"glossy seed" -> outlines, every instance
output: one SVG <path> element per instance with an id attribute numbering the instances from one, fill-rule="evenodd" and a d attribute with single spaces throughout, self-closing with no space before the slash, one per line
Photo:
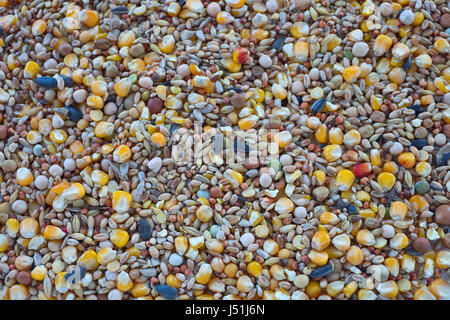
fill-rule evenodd
<path id="1" fill-rule="evenodd" d="M 327 263 L 326 265 L 316 268 L 311 272 L 310 276 L 313 277 L 323 277 L 333 272 L 333 266 L 331 263 Z"/>
<path id="2" fill-rule="evenodd" d="M 151 228 L 146 219 L 142 219 L 139 224 L 139 233 L 141 240 L 146 241 L 150 239 L 151 237 L 152 232 Z"/>
<path id="3" fill-rule="evenodd" d="M 83 116 L 82 112 L 76 107 L 72 105 L 65 106 L 65 107 L 68 111 L 68 116 L 70 120 L 74 122 L 78 122 Z"/>
<path id="4" fill-rule="evenodd" d="M 272 48 L 276 50 L 276 52 L 279 52 L 282 48 L 286 39 L 286 37 L 280 37 L 274 41 L 272 45 Z"/>
<path id="5" fill-rule="evenodd" d="M 326 99 L 324 98 L 318 99 L 320 100 L 315 101 L 311 107 L 311 112 L 315 114 L 321 112 L 326 103 Z"/>
<path id="6" fill-rule="evenodd" d="M 57 87 L 57 81 L 55 78 L 51 77 L 39 77 L 32 80 L 39 86 L 44 88 L 53 89 Z"/>
<path id="7" fill-rule="evenodd" d="M 176 298 L 178 294 L 178 290 L 175 288 L 171 286 L 167 285 L 156 285 L 155 288 L 160 295 L 167 299 L 172 300 Z"/>

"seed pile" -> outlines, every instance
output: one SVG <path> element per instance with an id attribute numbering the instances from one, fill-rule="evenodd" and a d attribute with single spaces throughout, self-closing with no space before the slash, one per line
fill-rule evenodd
<path id="1" fill-rule="evenodd" d="M 448 1 L 398 0 L 394 1 L 290 0 L 84 1 L 0 0 L 0 299 L 281 299 L 398 299 L 450 299 L 449 271 L 450 177 L 450 9 Z M 225 133 L 264 129 L 279 130 L 256 143 L 258 152 L 275 143 L 281 157 L 262 163 L 222 163 L 212 155 L 210 163 L 180 163 L 171 156 L 174 132 L 193 133 L 194 122 L 201 122 L 205 131 L 215 128 Z"/>

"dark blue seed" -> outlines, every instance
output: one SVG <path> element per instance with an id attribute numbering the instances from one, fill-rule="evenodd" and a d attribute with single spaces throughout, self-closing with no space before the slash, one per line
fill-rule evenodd
<path id="1" fill-rule="evenodd" d="M 346 206 L 346 204 L 342 199 L 338 199 L 337 202 L 337 207 L 339 210 L 343 210 Z"/>
<path id="2" fill-rule="evenodd" d="M 353 214 L 357 212 L 357 210 L 356 206 L 352 205 L 354 204 L 351 204 L 347 205 L 347 212 L 351 214 Z"/>
<path id="3" fill-rule="evenodd" d="M 171 300 L 175 299 L 178 294 L 178 290 L 175 288 L 171 286 L 167 285 L 156 285 L 155 288 L 158 293 L 163 297 L 167 299 Z"/>
<path id="4" fill-rule="evenodd" d="M 81 266 L 77 266 L 74 270 L 68 273 L 64 276 L 64 279 L 68 282 L 72 284 L 78 283 L 80 281 L 85 277 L 86 273 L 86 268 Z"/>
<path id="5" fill-rule="evenodd" d="M 184 0 L 178 0 L 178 3 L 180 6 L 181 7 L 187 2 Z"/>
<path id="6" fill-rule="evenodd" d="M 72 105 L 69 105 L 64 107 L 68 110 L 68 116 L 70 120 L 74 122 L 78 122 L 83 116 L 82 112 L 76 107 Z"/>
<path id="7" fill-rule="evenodd" d="M 313 270 L 310 275 L 312 277 L 323 277 L 329 274 L 333 271 L 333 267 L 331 263 L 329 263 L 321 267 L 319 267 Z"/>
<path id="8" fill-rule="evenodd" d="M 409 247 L 405 249 L 406 253 L 410 255 L 419 256 L 423 255 L 422 254 L 411 247 Z"/>
<path id="9" fill-rule="evenodd" d="M 230 91 L 232 90 L 236 92 L 237 93 L 241 93 L 242 91 L 240 88 L 230 87 L 226 89 L 226 91 Z"/>
<path id="10" fill-rule="evenodd" d="M 440 166 L 445 166 L 450 158 L 450 152 L 446 152 L 448 153 L 444 153 L 441 157 L 436 156 L 438 157 L 436 157 L 437 161 L 437 165 Z"/>
<path id="11" fill-rule="evenodd" d="M 273 42 L 272 47 L 272 48 L 276 50 L 276 52 L 279 52 L 281 50 L 284 43 L 286 39 L 286 37 L 281 37 L 277 39 Z"/>
<path id="12" fill-rule="evenodd" d="M 139 233 L 141 240 L 148 241 L 151 237 L 152 232 L 151 228 L 146 219 L 144 219 L 140 221 L 139 228 Z"/>
<path id="13" fill-rule="evenodd" d="M 320 100 L 315 101 L 311 107 L 311 112 L 315 114 L 321 112 L 324 106 L 325 106 L 326 100 L 325 98 L 318 99 Z"/>
<path id="14" fill-rule="evenodd" d="M 412 54 L 410 54 L 406 59 L 403 64 L 402 68 L 406 71 L 410 70 L 412 66 Z"/>
<path id="15" fill-rule="evenodd" d="M 0 27 L 0 35 L 4 34 L 3 33 L 3 29 L 4 28 Z"/>
<path id="16" fill-rule="evenodd" d="M 38 86 L 46 88 L 52 89 L 57 87 L 57 82 L 55 78 L 51 77 L 38 77 L 33 80 Z"/>
<path id="17" fill-rule="evenodd" d="M 64 81 L 65 86 L 68 87 L 73 87 L 74 85 L 74 80 L 73 82 L 72 78 L 62 75 L 61 76 L 61 77 Z"/>
<path id="18" fill-rule="evenodd" d="M 112 9 L 111 8 L 111 12 L 118 13 L 128 13 L 128 8 L 123 6 L 118 6 L 120 7 L 116 7 Z"/>
<path id="19" fill-rule="evenodd" d="M 177 124 L 173 124 L 170 129 L 170 133 L 173 134 L 179 127 L 179 125 Z"/>
<path id="20" fill-rule="evenodd" d="M 411 109 L 415 111 L 416 115 L 417 116 L 422 113 L 426 111 L 426 109 L 419 105 L 412 105 L 414 106 L 409 106 L 408 109 Z"/>
<path id="21" fill-rule="evenodd" d="M 425 145 L 426 147 L 427 143 L 425 139 L 418 139 L 414 140 L 411 144 L 413 146 L 417 148 L 418 149 L 422 149 Z"/>

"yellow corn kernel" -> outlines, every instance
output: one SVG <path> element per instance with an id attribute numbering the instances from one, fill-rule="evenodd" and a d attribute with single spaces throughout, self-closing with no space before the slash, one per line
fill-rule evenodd
<path id="1" fill-rule="evenodd" d="M 212 269 L 210 264 L 205 263 L 201 265 L 198 271 L 195 276 L 195 280 L 200 284 L 206 284 L 210 281 L 212 274 Z"/>
<path id="2" fill-rule="evenodd" d="M 182 283 L 181 282 L 175 275 L 169 274 L 166 279 L 166 284 L 170 286 L 174 287 L 178 289 L 180 288 Z"/>
<path id="3" fill-rule="evenodd" d="M 164 135 L 158 132 L 156 132 L 152 134 L 151 139 L 152 143 L 156 144 L 157 146 L 161 147 L 166 145 L 166 139 Z"/>
<path id="4" fill-rule="evenodd" d="M 118 190 L 120 191 L 114 191 L 112 195 L 112 208 L 118 213 L 122 213 L 127 212 L 130 208 L 133 201 L 133 198 L 131 194 L 127 192 Z"/>
<path id="5" fill-rule="evenodd" d="M 117 277 L 116 280 L 116 286 L 120 291 L 125 292 L 130 291 L 128 290 L 132 289 L 134 283 L 133 282 L 129 275 L 126 271 L 121 271 Z"/>
<path id="6" fill-rule="evenodd" d="M 390 247 L 396 250 L 400 250 L 403 249 L 408 246 L 409 242 L 409 240 L 407 236 L 405 234 L 401 233 L 396 233 L 392 239 L 391 237 L 390 243 Z"/>
<path id="7" fill-rule="evenodd" d="M 349 66 L 342 71 L 342 75 L 345 81 L 350 82 L 352 82 L 356 80 L 360 75 L 361 74 L 360 67 L 356 66 Z"/>
<path id="8" fill-rule="evenodd" d="M 232 58 L 228 58 L 223 60 L 222 63 L 225 68 L 226 69 L 230 72 L 235 73 L 240 71 L 242 65 L 238 63 L 234 62 Z"/>
<path id="9" fill-rule="evenodd" d="M 109 176 L 107 174 L 100 170 L 93 170 L 91 174 L 91 178 L 95 185 L 102 186 L 103 186 L 107 184 L 109 180 Z"/>
<path id="10" fill-rule="evenodd" d="M 15 284 L 9 288 L 9 294 L 10 300 L 26 300 L 28 296 L 28 290 L 26 286 L 22 284 Z"/>
<path id="11" fill-rule="evenodd" d="M 373 234 L 369 230 L 365 229 L 360 229 L 362 230 L 359 230 L 356 236 L 356 240 L 359 244 L 367 246 L 371 246 L 375 245 L 375 238 Z"/>
<path id="12" fill-rule="evenodd" d="M 449 283 L 445 280 L 441 278 L 436 278 L 438 279 L 433 280 L 429 288 L 432 294 L 438 298 L 444 300 L 448 300 L 450 297 L 450 287 Z"/>
<path id="13" fill-rule="evenodd" d="M 99 138 L 103 138 L 110 137 L 114 132 L 114 124 L 109 122 L 101 121 L 96 124 L 94 131 L 95 136 Z"/>
<path id="14" fill-rule="evenodd" d="M 66 66 L 70 68 L 74 68 L 78 66 L 79 60 L 78 56 L 72 52 L 64 57 L 64 62 Z"/>
<path id="15" fill-rule="evenodd" d="M 311 261 L 313 263 L 319 266 L 323 266 L 324 265 L 328 262 L 328 257 L 329 259 L 327 252 L 323 251 L 318 251 L 314 249 L 313 249 L 308 253 L 308 257 Z"/>
<path id="16" fill-rule="evenodd" d="M 406 76 L 406 72 L 402 69 L 404 68 L 396 67 L 391 70 L 388 75 L 390 81 L 398 85 L 402 84 L 405 80 Z"/>
<path id="17" fill-rule="evenodd" d="M 353 129 L 349 131 L 344 135 L 343 142 L 347 147 L 351 147 L 357 145 L 361 142 L 361 134 L 356 130 Z"/>
<path id="18" fill-rule="evenodd" d="M 346 254 L 346 258 L 349 263 L 356 266 L 362 263 L 364 259 L 364 255 L 361 249 L 357 246 L 353 245 L 348 250 Z"/>
<path id="19" fill-rule="evenodd" d="M 61 196 L 63 199 L 71 201 L 77 200 L 83 198 L 85 194 L 85 189 L 81 183 L 72 183 L 66 188 L 62 191 Z"/>
<path id="20" fill-rule="evenodd" d="M 100 249 L 98 253 L 97 254 L 97 262 L 102 265 L 107 265 L 107 264 L 115 259 L 117 251 L 109 247 L 105 247 L 105 248 Z"/>
<path id="21" fill-rule="evenodd" d="M 442 269 L 448 269 L 450 266 L 450 251 L 449 251 L 442 250 L 438 252 L 435 259 L 436 265 L 437 268 Z"/>
<path id="22" fill-rule="evenodd" d="M 342 155 L 342 150 L 340 146 L 336 144 L 331 144 L 333 145 L 327 145 L 323 150 L 323 155 L 325 159 L 329 162 L 334 162 L 340 159 Z"/>
<path id="23" fill-rule="evenodd" d="M 383 172 L 378 175 L 377 180 L 378 184 L 386 191 L 390 191 L 394 185 L 396 181 L 396 177 L 391 173 L 387 172 Z"/>
<path id="24" fill-rule="evenodd" d="M 326 290 L 327 294 L 332 297 L 336 297 L 338 295 L 343 291 L 344 287 L 344 281 L 333 281 L 327 285 Z"/>
<path id="25" fill-rule="evenodd" d="M 348 250 L 350 248 L 351 242 L 350 237 L 346 234 L 341 234 L 337 236 L 335 236 L 332 240 L 332 242 L 333 246 L 339 250 L 344 251 Z"/>
<path id="26" fill-rule="evenodd" d="M 361 6 L 360 13 L 365 17 L 367 17 L 373 14 L 375 10 L 375 4 L 370 0 L 366 0 Z"/>
<path id="27" fill-rule="evenodd" d="M 337 127 L 330 128 L 328 135 L 329 142 L 330 144 L 341 145 L 343 142 L 344 135 L 341 129 Z"/>
<path id="28" fill-rule="evenodd" d="M 422 54 L 418 56 L 417 56 L 414 61 L 418 68 L 427 68 L 431 67 L 432 63 L 432 61 L 431 57 L 427 54 Z"/>
<path id="29" fill-rule="evenodd" d="M 410 152 L 404 152 L 400 154 L 399 154 L 397 158 L 398 163 L 399 163 L 404 167 L 407 169 L 411 169 L 416 163 L 416 159 L 412 153 Z"/>
<path id="30" fill-rule="evenodd" d="M 395 277 L 397 277 L 399 273 L 400 269 L 400 265 L 398 259 L 397 259 L 393 257 L 389 257 L 385 259 L 384 264 L 388 269 L 391 275 Z"/>
<path id="31" fill-rule="evenodd" d="M 77 262 L 78 265 L 83 267 L 87 269 L 88 271 L 97 269 L 98 265 L 97 258 L 97 253 L 93 250 L 88 250 L 83 253 L 79 258 Z"/>
<path id="32" fill-rule="evenodd" d="M 196 218 L 202 222 L 209 222 L 211 219 L 213 215 L 213 211 L 212 208 L 206 205 L 201 205 L 196 211 Z"/>
<path id="33" fill-rule="evenodd" d="M 146 283 L 137 283 L 131 288 L 130 293 L 131 293 L 133 297 L 137 298 L 146 296 L 151 293 L 149 292 L 151 291 L 149 287 L 148 287 Z"/>
<path id="34" fill-rule="evenodd" d="M 380 151 L 377 149 L 371 149 L 370 154 L 370 158 L 371 164 L 373 167 L 378 166 L 381 164 L 381 158 Z"/>
<path id="35" fill-rule="evenodd" d="M 399 42 L 395 44 L 392 50 L 392 53 L 394 57 L 400 60 L 403 60 L 409 56 L 410 52 L 410 50 L 408 46 L 400 42 Z"/>
<path id="36" fill-rule="evenodd" d="M 135 36 L 134 32 L 130 30 L 126 30 L 128 31 L 123 31 L 119 36 L 117 42 L 117 44 L 119 48 L 126 47 L 131 47 L 136 39 Z"/>
<path id="37" fill-rule="evenodd" d="M 98 14 L 96 11 L 87 9 L 83 9 L 79 14 L 80 20 L 86 26 L 91 28 L 97 25 L 99 18 Z"/>
<path id="38" fill-rule="evenodd" d="M 449 81 L 448 81 L 443 77 L 438 77 L 434 79 L 434 85 L 440 90 L 445 93 L 446 93 L 450 92 L 450 85 Z"/>
<path id="39" fill-rule="evenodd" d="M 179 4 L 176 2 L 171 2 L 168 7 L 167 10 L 168 15 L 172 17 L 177 17 L 180 12 L 181 8 Z"/>
<path id="40" fill-rule="evenodd" d="M 92 108 L 97 109 L 102 109 L 104 105 L 104 103 L 103 99 L 99 96 L 93 95 L 91 95 L 87 98 L 86 103 L 87 105 Z"/>
<path id="41" fill-rule="evenodd" d="M 321 288 L 319 282 L 315 281 L 309 281 L 308 285 L 305 288 L 305 292 L 308 296 L 310 298 L 314 299 L 320 296 L 321 292 Z"/>
<path id="42" fill-rule="evenodd" d="M 125 247 L 127 244 L 129 240 L 129 236 L 128 232 L 122 229 L 115 229 L 111 231 L 110 236 L 110 241 L 115 245 L 120 248 Z"/>
<path id="43" fill-rule="evenodd" d="M 450 51 L 450 46 L 449 42 L 445 39 L 444 38 L 440 38 L 436 40 L 434 44 L 434 48 L 440 53 L 449 53 Z"/>
<path id="44" fill-rule="evenodd" d="M 234 18 L 229 12 L 225 11 L 221 11 L 217 14 L 216 19 L 218 24 L 223 25 L 228 24 L 234 21 Z"/>
<path id="45" fill-rule="evenodd" d="M 122 97 L 126 97 L 128 94 L 130 90 L 131 86 L 131 81 L 127 78 L 125 78 L 118 81 L 118 82 L 114 84 L 114 90 L 118 96 Z"/>
<path id="46" fill-rule="evenodd" d="M 394 174 L 398 172 L 398 167 L 396 163 L 392 161 L 386 161 L 383 165 L 383 171 L 386 172 L 392 173 Z"/>
<path id="47" fill-rule="evenodd" d="M 426 210 L 428 209 L 429 205 L 428 201 L 422 196 L 420 195 L 413 195 L 409 200 L 412 206 L 416 208 L 416 212 L 421 213 Z"/>
<path id="48" fill-rule="evenodd" d="M 262 273 L 262 266 L 259 262 L 255 261 L 251 261 L 247 266 L 247 272 L 251 275 L 255 277 L 259 277 Z"/>
<path id="49" fill-rule="evenodd" d="M 188 241 L 186 237 L 182 236 L 179 236 L 175 238 L 175 249 L 178 254 L 183 255 L 187 251 L 188 247 Z"/>
<path id="50" fill-rule="evenodd" d="M 158 46 L 160 50 L 164 53 L 169 54 L 173 51 L 175 43 L 175 39 L 173 35 L 165 35 L 162 39 Z"/>
<path id="51" fill-rule="evenodd" d="M 294 52 L 295 58 L 299 60 L 300 61 L 305 61 L 309 56 L 310 49 L 308 43 L 304 41 L 299 41 L 301 40 L 297 41 L 294 47 Z"/>
<path id="52" fill-rule="evenodd" d="M 24 72 L 24 77 L 27 78 L 31 79 L 36 77 L 40 70 L 40 69 L 39 65 L 35 62 L 34 61 L 30 61 L 25 65 Z"/>
<path id="53" fill-rule="evenodd" d="M 313 176 L 314 176 L 318 185 L 323 185 L 325 183 L 326 175 L 324 171 L 321 170 L 317 170 L 313 172 Z"/>
<path id="54" fill-rule="evenodd" d="M 107 84 L 105 81 L 101 80 L 94 80 L 91 84 L 91 86 L 90 87 L 93 93 L 98 96 L 104 96 L 107 92 Z"/>
<path id="55" fill-rule="evenodd" d="M 243 275 L 238 278 L 236 286 L 239 292 L 243 292 L 246 293 L 251 291 L 254 287 L 254 285 L 250 278 L 251 277 L 245 276 L 247 275 Z"/>
<path id="56" fill-rule="evenodd" d="M 375 40 L 373 48 L 375 57 L 376 56 L 380 56 L 384 54 L 389 50 L 392 45 L 392 39 L 389 37 L 385 35 L 381 34 L 380 36 L 379 34 Z"/>
<path id="57" fill-rule="evenodd" d="M 389 213 L 392 219 L 397 220 L 401 220 L 405 219 L 408 210 L 407 205 L 400 201 L 393 201 L 390 206 L 390 208 Z"/>
<path id="58" fill-rule="evenodd" d="M 314 235 L 311 241 L 311 246 L 312 248 L 320 251 L 321 250 L 323 250 L 328 247 L 331 241 L 329 234 L 325 231 L 317 231 Z"/>
<path id="59" fill-rule="evenodd" d="M 67 132 L 61 129 L 55 129 L 50 132 L 50 140 L 54 142 L 59 144 L 64 143 L 67 139 L 68 137 Z"/>
<path id="60" fill-rule="evenodd" d="M 339 190 L 342 191 L 346 191 L 350 189 L 353 184 L 355 177 L 352 171 L 351 171 L 347 169 L 343 169 L 339 171 L 338 172 L 336 176 L 336 184 Z"/>
<path id="61" fill-rule="evenodd" d="M 357 294 L 358 300 L 375 300 L 377 299 L 377 295 L 371 290 L 367 289 L 360 289 Z"/>
<path id="62" fill-rule="evenodd" d="M 19 185 L 26 186 L 30 185 L 34 180 L 34 177 L 30 169 L 23 167 L 16 170 L 16 181 Z"/>
<path id="63" fill-rule="evenodd" d="M 11 218 L 7 220 L 5 224 L 7 234 L 11 237 L 15 237 L 19 231 L 20 225 L 20 224 L 18 220 L 14 218 Z"/>
<path id="64" fill-rule="evenodd" d="M 308 36 L 310 31 L 310 29 L 307 23 L 305 22 L 297 22 L 293 24 L 290 31 L 292 36 L 297 39 L 302 38 L 300 37 Z"/>
<path id="65" fill-rule="evenodd" d="M 131 149 L 126 145 L 121 145 L 117 147 L 113 153 L 113 160 L 119 163 L 123 163 L 127 161 L 131 158 L 132 154 Z"/>
<path id="66" fill-rule="evenodd" d="M 420 288 L 416 290 L 414 294 L 413 300 L 437 300 L 435 296 L 426 288 Z"/>
<path id="67" fill-rule="evenodd" d="M 345 286 L 342 291 L 346 298 L 349 299 L 351 298 L 358 288 L 358 284 L 356 281 L 352 281 Z"/>
<path id="68" fill-rule="evenodd" d="M 32 26 L 32 32 L 33 36 L 37 36 L 41 35 L 45 32 L 47 28 L 47 24 L 45 20 L 41 19 L 39 19 L 34 22 Z"/>
<path id="69" fill-rule="evenodd" d="M 57 226 L 49 225 L 45 227 L 44 232 L 44 238 L 47 240 L 57 240 L 61 239 L 65 237 L 66 233 L 58 227 Z"/>
<path id="70" fill-rule="evenodd" d="M 315 135 L 316 141 L 323 144 L 324 142 L 325 144 L 328 140 L 328 129 L 326 125 L 325 124 L 321 124 L 316 128 Z"/>

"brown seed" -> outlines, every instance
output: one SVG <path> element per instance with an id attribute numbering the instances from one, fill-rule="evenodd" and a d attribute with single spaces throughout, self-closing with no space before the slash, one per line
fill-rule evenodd
<path id="1" fill-rule="evenodd" d="M 444 245 L 446 248 L 450 248 L 450 233 L 449 233 L 447 234 L 446 234 L 443 241 Z"/>
<path id="2" fill-rule="evenodd" d="M 439 224 L 446 225 L 450 225 L 450 205 L 440 205 L 442 206 L 438 207 L 435 213 L 435 221 Z"/>
<path id="3" fill-rule="evenodd" d="M 16 279 L 20 284 L 27 285 L 31 283 L 31 277 L 29 273 L 25 271 L 20 271 L 17 275 Z"/>
<path id="4" fill-rule="evenodd" d="M 210 189 L 210 193 L 211 197 L 216 198 L 221 198 L 223 197 L 223 193 L 222 192 L 219 188 L 220 187 L 214 186 Z"/>
<path id="5" fill-rule="evenodd" d="M 239 94 L 235 94 L 231 99 L 231 103 L 234 107 L 239 108 L 241 108 L 245 106 L 245 97 L 243 95 Z"/>
<path id="6" fill-rule="evenodd" d="M 450 27 L 450 14 L 448 13 L 444 13 L 446 14 L 441 15 L 440 20 L 440 24 L 445 28 L 446 28 Z"/>
<path id="7" fill-rule="evenodd" d="M 374 111 L 370 117 L 373 122 L 384 122 L 386 118 L 385 114 L 383 112 L 379 111 Z"/>
<path id="8" fill-rule="evenodd" d="M 105 39 L 98 39 L 96 42 L 96 47 L 102 50 L 106 50 L 110 48 L 111 46 L 111 42 L 109 40 Z"/>
<path id="9" fill-rule="evenodd" d="M 7 138 L 8 134 L 8 129 L 6 125 L 1 125 L 0 128 L 0 140 L 3 140 Z"/>
<path id="10" fill-rule="evenodd" d="M 428 251 L 430 247 L 430 241 L 427 239 L 423 237 L 418 237 L 420 238 L 416 238 L 413 243 L 413 248 L 417 251 L 421 253 L 424 253 Z"/>
<path id="11" fill-rule="evenodd" d="M 164 106 L 164 101 L 157 97 L 152 97 L 154 98 L 149 99 L 148 104 L 149 111 L 153 114 L 154 114 L 160 113 Z"/>
<path id="12" fill-rule="evenodd" d="M 65 56 L 72 52 L 72 46 L 68 43 L 63 43 L 58 47 L 58 51 L 60 55 Z"/>

